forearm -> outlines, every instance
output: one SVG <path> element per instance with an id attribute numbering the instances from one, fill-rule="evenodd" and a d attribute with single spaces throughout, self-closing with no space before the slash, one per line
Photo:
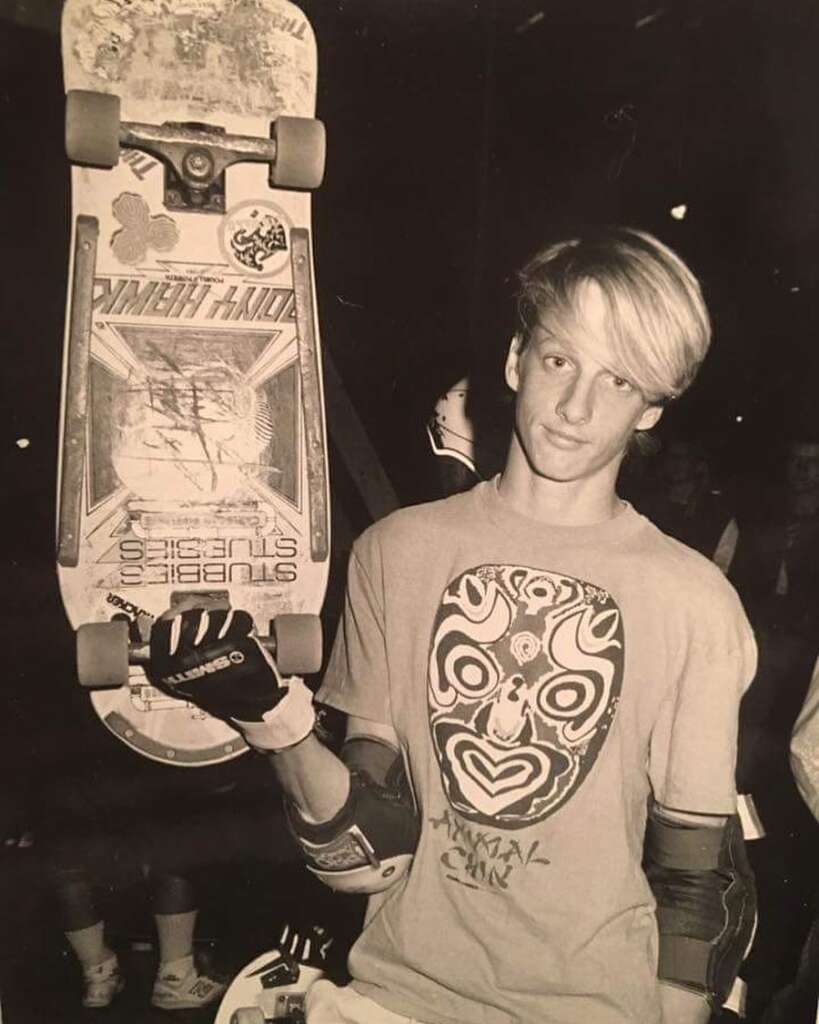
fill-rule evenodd
<path id="1" fill-rule="evenodd" d="M 711 1016 L 711 1012 L 708 1004 L 704 997 L 676 986 L 660 982 L 660 999 L 662 1011 L 662 1024 L 708 1024 Z"/>
<path id="2" fill-rule="evenodd" d="M 345 764 L 317 738 L 314 732 L 300 742 L 282 751 L 270 753 L 269 759 L 281 788 L 303 818 L 312 823 L 330 821 L 341 809 L 347 800 L 350 789 L 350 773 Z"/>

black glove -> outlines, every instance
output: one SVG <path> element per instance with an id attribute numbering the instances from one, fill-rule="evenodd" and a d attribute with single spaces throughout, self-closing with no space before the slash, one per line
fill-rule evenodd
<path id="1" fill-rule="evenodd" d="M 193 608 L 154 622 L 151 632 L 149 678 L 156 687 L 173 697 L 189 701 L 217 718 L 257 723 L 287 695 L 288 688 L 279 675 L 272 658 L 253 634 L 253 619 L 247 612 L 239 610 Z"/>

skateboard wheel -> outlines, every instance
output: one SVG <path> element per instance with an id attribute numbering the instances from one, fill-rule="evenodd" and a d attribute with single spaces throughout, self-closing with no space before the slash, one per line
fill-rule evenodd
<path id="1" fill-rule="evenodd" d="M 120 99 L 115 95 L 84 90 L 69 90 L 66 97 L 65 145 L 68 158 L 71 162 L 107 168 L 115 167 L 119 159 Z"/>
<path id="2" fill-rule="evenodd" d="M 262 1010 L 258 1007 L 240 1007 L 231 1015 L 230 1024 L 265 1024 L 266 1019 Z"/>
<path id="3" fill-rule="evenodd" d="M 276 643 L 275 662 L 282 675 L 311 674 L 319 671 L 322 660 L 322 628 L 319 616 L 308 614 L 284 614 L 271 621 L 271 631 Z"/>
<path id="4" fill-rule="evenodd" d="M 119 687 L 127 684 L 129 673 L 128 653 L 129 649 L 129 638 L 128 623 L 124 621 L 83 624 L 77 631 L 77 671 L 80 684 L 84 687 L 94 689 Z"/>
<path id="5" fill-rule="evenodd" d="M 273 136 L 277 143 L 276 158 L 271 171 L 271 181 L 274 186 L 285 188 L 310 189 L 317 188 L 322 182 L 325 165 L 326 141 L 324 124 L 317 119 L 282 116 L 273 123 Z"/>

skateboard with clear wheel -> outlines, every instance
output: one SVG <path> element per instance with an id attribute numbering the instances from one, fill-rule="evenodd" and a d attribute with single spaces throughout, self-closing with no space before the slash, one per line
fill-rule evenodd
<path id="1" fill-rule="evenodd" d="M 332 938 L 321 926 L 313 926 L 303 934 L 285 925 L 278 947 L 261 954 L 240 970 L 224 993 L 213 1024 L 268 1024 L 275 1021 L 279 1024 L 304 1024 L 304 1002 L 308 987 L 324 975 Z"/>
<path id="2" fill-rule="evenodd" d="M 247 610 L 284 674 L 314 672 L 321 662 L 320 610 L 326 587 L 330 539 L 326 436 L 311 235 L 311 194 L 324 176 L 324 126 L 315 118 L 316 46 L 311 26 L 300 9 L 285 0 L 67 0 L 62 11 L 62 49 L 66 102 L 66 147 L 71 166 L 72 228 L 63 366 L 57 524 L 57 569 L 63 604 L 78 637 L 78 675 L 103 723 L 121 740 L 148 758 L 188 767 L 216 763 L 244 753 L 247 744 L 227 724 L 152 688 L 143 670 L 151 619 L 191 597 Z"/>

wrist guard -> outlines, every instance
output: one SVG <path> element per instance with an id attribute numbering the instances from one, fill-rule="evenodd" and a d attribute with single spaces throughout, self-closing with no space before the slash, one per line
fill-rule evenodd
<path id="1" fill-rule="evenodd" d="M 317 824 L 307 823 L 292 805 L 285 805 L 291 831 L 302 849 L 308 869 L 330 887 L 338 891 L 357 893 L 374 893 L 384 891 L 401 878 L 408 870 L 418 841 L 419 827 L 413 804 L 404 787 L 393 777 L 387 785 L 379 785 L 361 768 L 352 768 L 350 774 L 350 791 L 346 802 L 336 816 L 328 822 Z M 402 759 L 399 754 L 400 775 L 404 776 Z"/>
<path id="2" fill-rule="evenodd" d="M 703 995 L 714 1010 L 718 1009 L 727 997 L 742 962 L 750 948 L 756 922 L 756 899 L 752 872 L 748 863 L 739 818 L 733 815 L 724 826 L 691 826 L 663 818 L 653 808 L 649 813 L 646 835 L 645 871 L 656 900 L 659 935 L 659 956 L 658 975 L 660 979 Z"/>
<path id="3" fill-rule="evenodd" d="M 299 677 L 294 676 L 282 681 L 282 688 L 285 694 L 277 705 L 263 714 L 261 721 L 244 721 L 235 717 L 230 719 L 242 733 L 249 745 L 256 749 L 277 752 L 292 746 L 304 739 L 312 732 L 316 721 L 312 692 Z"/>

